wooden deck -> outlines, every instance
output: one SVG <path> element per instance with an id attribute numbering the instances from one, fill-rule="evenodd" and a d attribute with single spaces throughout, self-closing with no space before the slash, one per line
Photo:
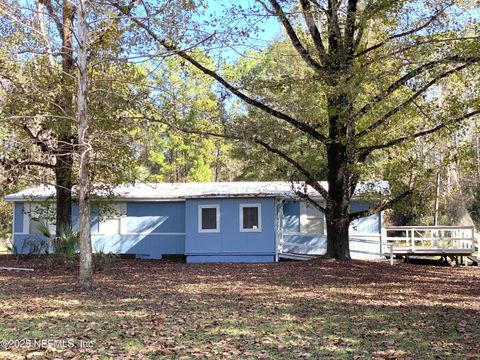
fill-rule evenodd
<path id="1" fill-rule="evenodd" d="M 443 256 L 448 257 L 458 262 L 458 258 L 464 256 L 472 256 L 475 251 L 475 235 L 473 227 L 450 226 L 434 227 L 436 226 L 413 226 L 411 227 L 403 226 L 397 227 L 386 227 L 383 232 L 382 239 L 384 254 L 389 257 L 392 265 L 394 256 L 410 257 L 411 256 Z"/>

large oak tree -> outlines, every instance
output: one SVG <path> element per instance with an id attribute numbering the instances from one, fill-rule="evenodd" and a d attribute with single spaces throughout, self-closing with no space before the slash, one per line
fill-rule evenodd
<path id="1" fill-rule="evenodd" d="M 111 4 L 125 15 L 139 31 L 153 42 L 152 53 L 162 48 L 180 57 L 216 81 L 248 106 L 264 113 L 265 117 L 275 119 L 279 133 L 286 125 L 289 129 L 289 136 L 304 137 L 323 151 L 327 160 L 327 174 L 328 188 L 322 187 L 316 175 L 317 171 L 299 153 L 289 153 L 259 134 L 248 131 L 248 117 L 243 127 L 227 127 L 223 133 L 203 132 L 210 135 L 250 141 L 277 155 L 296 170 L 325 200 L 325 205 L 316 204 L 325 213 L 327 221 L 327 256 L 342 259 L 350 259 L 348 235 L 349 224 L 355 219 L 383 209 L 410 193 L 412 189 L 407 189 L 376 204 L 369 210 L 352 213 L 350 207 L 352 197 L 361 179 L 362 169 L 373 154 L 440 132 L 480 113 L 478 97 L 466 97 L 456 92 L 439 107 L 437 103 L 438 94 L 443 84 L 471 69 L 477 69 L 480 61 L 480 39 L 475 17 L 478 12 L 478 4 L 461 1 L 443 1 L 327 0 L 259 0 L 250 7 L 234 6 L 225 17 L 196 28 L 197 42 L 175 41 L 156 30 L 155 13 L 151 4 L 141 3 L 131 12 L 124 11 L 127 7 L 117 2 Z M 292 111 L 292 106 L 264 96 L 253 88 L 244 89 L 241 79 L 230 77 L 227 70 L 203 63 L 195 51 L 195 44 L 203 45 L 203 50 L 246 44 L 252 44 L 252 40 L 241 41 L 253 34 L 249 28 L 252 19 L 259 20 L 276 17 L 296 54 L 290 61 L 300 61 L 310 69 L 301 80 L 289 85 L 300 87 L 314 84 L 318 92 L 315 105 L 323 110 L 314 116 L 300 104 Z M 423 114 L 422 121 L 413 121 L 419 113 Z M 312 200 L 299 189 L 299 195 Z M 146 21 L 144 14 L 151 14 Z M 285 80 L 292 80 L 286 73 Z"/>

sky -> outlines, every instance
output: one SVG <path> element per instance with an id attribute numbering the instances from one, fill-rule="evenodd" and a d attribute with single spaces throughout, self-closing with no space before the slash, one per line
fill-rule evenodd
<path id="1" fill-rule="evenodd" d="M 247 21 L 238 20 L 229 24 L 232 26 L 237 26 L 242 28 L 251 29 L 250 24 L 255 24 L 259 31 L 253 31 L 249 33 L 248 41 L 245 43 L 239 43 L 237 42 L 231 43 L 229 48 L 222 48 L 222 57 L 229 60 L 235 60 L 246 50 L 252 47 L 259 48 L 266 47 L 274 40 L 282 35 L 282 29 L 280 24 L 274 16 L 259 18 L 256 16 L 250 16 Z M 255 3 L 258 4 L 255 0 L 244 0 L 240 1 L 228 0 L 206 0 L 207 7 L 204 14 L 200 19 L 208 19 L 212 15 L 218 15 L 222 14 L 234 6 L 246 9 L 251 8 Z"/>

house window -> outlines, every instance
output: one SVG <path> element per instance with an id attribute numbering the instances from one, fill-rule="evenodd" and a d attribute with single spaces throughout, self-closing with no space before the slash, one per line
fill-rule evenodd
<path id="1" fill-rule="evenodd" d="M 325 217 L 323 213 L 316 207 L 312 204 L 303 202 L 301 204 L 301 213 L 300 224 L 301 232 L 304 233 L 325 235 Z"/>
<path id="2" fill-rule="evenodd" d="M 261 232 L 261 204 L 240 204 L 240 232 Z"/>
<path id="3" fill-rule="evenodd" d="M 55 215 L 55 207 L 53 206 L 46 207 L 38 204 L 27 204 L 25 207 L 25 216 L 28 217 L 28 233 L 34 235 L 43 235 L 49 237 L 55 236 L 56 231 L 54 219 Z"/>
<path id="4" fill-rule="evenodd" d="M 219 205 L 200 205 L 198 209 L 198 232 L 220 232 L 220 212 Z"/>
<path id="5" fill-rule="evenodd" d="M 109 205 L 104 214 L 100 215 L 99 228 L 99 234 L 106 235 L 112 235 L 121 233 L 122 225 L 122 217 L 126 216 L 126 203 L 115 203 L 114 205 Z"/>

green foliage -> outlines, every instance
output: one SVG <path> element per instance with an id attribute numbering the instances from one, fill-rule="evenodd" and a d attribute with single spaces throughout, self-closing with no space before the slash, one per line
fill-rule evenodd
<path id="1" fill-rule="evenodd" d="M 11 235 L 12 231 L 11 227 L 12 225 L 12 209 L 13 207 L 11 203 L 7 203 L 0 199 L 0 240 L 7 240 L 11 239 Z"/>
<path id="2" fill-rule="evenodd" d="M 140 147 L 141 153 L 140 157 L 143 162 L 142 166 L 136 168 L 137 176 L 141 176 L 141 180 L 160 182 L 183 182 L 232 180 L 235 175 L 235 167 L 230 155 L 232 145 L 220 138 L 211 138 L 197 134 L 188 134 L 178 129 L 187 129 L 200 132 L 217 131 L 221 128 L 221 124 L 224 120 L 225 112 L 224 105 L 214 88 L 212 80 L 204 77 L 200 72 L 185 64 L 177 58 L 167 58 L 163 63 L 152 82 L 152 86 L 162 90 L 151 94 L 152 103 L 148 108 L 148 118 L 158 120 L 150 122 L 146 131 L 142 132 L 144 139 L 143 143 Z M 196 57 L 208 63 L 211 61 L 203 54 L 197 52 Z"/>
<path id="3" fill-rule="evenodd" d="M 70 263 L 77 259 L 77 255 L 79 250 L 79 235 L 77 231 L 70 227 L 65 228 L 61 227 L 59 236 L 51 239 L 51 243 L 53 248 L 54 254 L 58 257 L 65 263 Z"/>

